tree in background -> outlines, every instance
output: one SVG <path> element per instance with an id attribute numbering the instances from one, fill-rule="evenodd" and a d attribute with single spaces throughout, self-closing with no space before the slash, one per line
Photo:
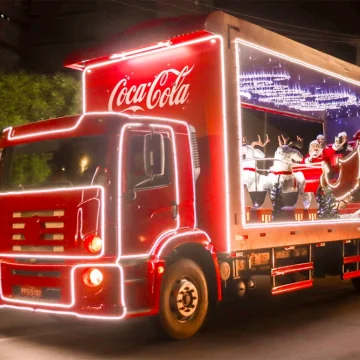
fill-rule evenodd
<path id="1" fill-rule="evenodd" d="M 14 126 L 45 119 L 77 114 L 81 113 L 81 83 L 78 79 L 66 74 L 59 73 L 52 75 L 45 75 L 22 72 L 14 73 L 0 73 L 0 130 L 8 126 Z"/>
<path id="2" fill-rule="evenodd" d="M 0 132 L 6 127 L 20 125 L 25 123 L 77 114 L 81 113 L 81 82 L 77 79 L 69 75 L 59 73 L 52 75 L 42 75 L 23 72 L 15 73 L 6 73 L 0 72 Z M 48 161 L 51 160 L 52 154 L 20 154 L 13 157 L 10 178 L 12 187 L 36 184 L 40 184 L 46 180 L 51 172 L 50 166 Z"/>

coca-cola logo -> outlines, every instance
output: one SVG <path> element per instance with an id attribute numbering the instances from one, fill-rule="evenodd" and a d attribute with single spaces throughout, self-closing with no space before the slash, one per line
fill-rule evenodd
<path id="1" fill-rule="evenodd" d="M 170 106 L 184 104 L 189 96 L 189 90 L 190 84 L 185 82 L 188 75 L 192 72 L 194 65 L 192 67 L 186 66 L 180 71 L 175 69 L 168 69 L 161 72 L 152 81 L 139 84 L 129 84 L 129 78 L 124 78 L 119 81 L 114 88 L 111 93 L 108 104 L 108 110 L 111 112 L 121 107 L 127 106 L 121 112 L 130 111 L 146 110 L 145 108 L 151 110 L 155 108 L 162 108 L 167 105 Z"/>

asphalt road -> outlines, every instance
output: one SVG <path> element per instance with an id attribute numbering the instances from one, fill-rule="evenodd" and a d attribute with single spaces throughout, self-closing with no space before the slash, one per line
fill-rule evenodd
<path id="1" fill-rule="evenodd" d="M 79 360 L 136 359 L 147 360 L 180 359 L 271 360 L 351 360 L 360 360 L 360 293 L 355 292 L 349 283 L 334 279 L 317 280 L 315 288 L 299 292 L 276 297 L 268 296 L 266 287 L 260 279 L 258 288 L 247 298 L 236 303 L 224 305 L 218 312 L 218 318 L 215 326 L 186 341 L 165 341 L 158 338 L 149 322 L 142 319 L 120 324 L 84 323 L 60 324 L 46 315 L 0 310 L 0 360 Z"/>

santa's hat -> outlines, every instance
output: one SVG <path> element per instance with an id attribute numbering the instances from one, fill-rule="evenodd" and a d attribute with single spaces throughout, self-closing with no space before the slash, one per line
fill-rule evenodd
<path id="1" fill-rule="evenodd" d="M 316 139 L 317 139 L 317 140 L 321 138 L 324 139 L 324 135 L 320 134 L 319 134 Z"/>
<path id="2" fill-rule="evenodd" d="M 340 132 L 338 135 L 338 137 L 347 137 L 347 133 L 345 132 Z"/>
<path id="3" fill-rule="evenodd" d="M 319 144 L 317 140 L 314 140 L 310 142 L 310 146 L 313 145 L 318 145 L 319 147 Z"/>
<path id="4" fill-rule="evenodd" d="M 360 140 L 360 130 L 359 130 L 353 135 L 353 139 L 356 140 Z"/>

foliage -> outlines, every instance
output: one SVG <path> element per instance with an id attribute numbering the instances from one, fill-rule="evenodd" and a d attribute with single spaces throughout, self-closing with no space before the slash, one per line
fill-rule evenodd
<path id="1" fill-rule="evenodd" d="M 39 120 L 77 114 L 81 112 L 81 82 L 76 78 L 67 74 L 59 73 L 52 75 L 33 74 L 25 72 L 11 73 L 0 72 L 0 130 L 8 126 L 14 126 Z"/>
<path id="2" fill-rule="evenodd" d="M 272 202 L 273 208 L 273 220 L 275 221 L 279 218 L 280 212 L 281 214 L 283 204 L 282 201 L 282 191 L 280 181 L 280 177 L 279 175 L 277 183 L 274 184 L 274 186 L 271 191 L 270 196 Z"/>
<path id="3" fill-rule="evenodd" d="M 11 178 L 10 183 L 11 181 L 12 186 L 25 185 L 39 184 L 45 181 L 50 174 L 51 173 L 51 169 L 48 162 L 52 159 L 52 154 L 28 154 L 24 153 L 13 156 L 13 160 Z"/>
<path id="4" fill-rule="evenodd" d="M 325 186 L 326 187 L 319 187 L 316 194 L 316 198 L 318 203 L 318 209 L 317 213 L 319 219 L 335 219 L 340 218 L 340 217 L 338 213 L 338 204 L 334 196 L 329 188 Z"/>
<path id="5" fill-rule="evenodd" d="M 81 113 L 81 82 L 73 76 L 61 73 L 50 75 L 28 73 L 23 71 L 23 72 L 12 73 L 0 72 L 0 131 L 6 127 L 20 125 L 35 121 L 72 115 Z M 51 158 L 53 154 L 23 154 L 14 155 L 12 160 L 10 180 L 11 186 L 24 186 L 43 183 L 51 173 L 51 169 L 48 162 Z"/>

